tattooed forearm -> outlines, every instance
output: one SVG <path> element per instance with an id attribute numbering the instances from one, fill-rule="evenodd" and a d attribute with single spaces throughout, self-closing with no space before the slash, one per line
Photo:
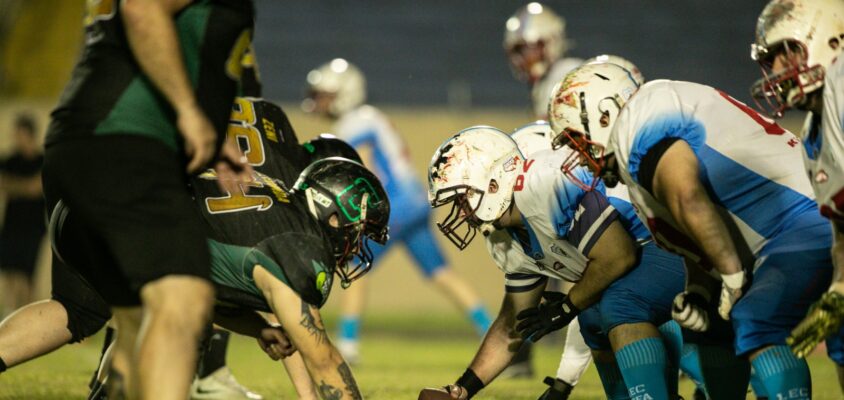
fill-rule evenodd
<path id="1" fill-rule="evenodd" d="M 343 395 L 341 390 L 335 387 L 328 384 L 324 381 L 321 381 L 319 385 L 318 384 L 318 389 L 320 396 L 323 400 L 338 400 L 342 399 Z"/>
<path id="2" fill-rule="evenodd" d="M 309 333 L 309 334 L 315 338 L 318 344 L 327 343 L 328 339 L 324 325 L 322 322 L 317 309 L 304 301 L 303 300 L 301 309 L 302 313 L 302 318 L 300 323 Z"/>
<path id="3" fill-rule="evenodd" d="M 351 400 L 362 400 L 362 397 L 358 388 L 356 382 L 348 365 L 344 361 L 338 368 L 338 372 L 339 372 L 346 387 L 345 388 L 347 392 L 351 394 Z"/>

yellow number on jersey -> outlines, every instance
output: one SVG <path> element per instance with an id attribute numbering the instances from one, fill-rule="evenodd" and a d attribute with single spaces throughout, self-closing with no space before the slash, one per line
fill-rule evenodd
<path id="1" fill-rule="evenodd" d="M 233 141 L 238 144 L 241 144 L 240 138 L 244 140 L 246 144 L 246 148 L 241 148 L 249 164 L 253 166 L 260 166 L 264 164 L 265 160 L 265 154 L 260 132 L 256 126 L 256 115 L 253 101 L 247 98 L 237 97 L 235 101 L 232 113 L 230 117 L 230 123 L 227 132 L 227 139 Z"/>
<path id="2" fill-rule="evenodd" d="M 86 27 L 91 25 L 98 21 L 112 19 L 115 15 L 116 8 L 115 5 L 115 0 L 86 0 L 86 14 L 84 18 L 84 24 Z"/>

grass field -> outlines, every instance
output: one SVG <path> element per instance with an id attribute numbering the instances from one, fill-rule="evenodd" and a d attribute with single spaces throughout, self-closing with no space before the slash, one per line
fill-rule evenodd
<path id="1" fill-rule="evenodd" d="M 458 319 L 449 316 L 417 315 L 412 317 L 377 315 L 366 319 L 361 364 L 352 368 L 366 399 L 415 399 L 421 387 L 450 383 L 460 375 L 473 355 L 478 343 L 468 326 Z M 97 336 L 83 344 L 67 347 L 51 355 L 16 368 L 0 376 L 0 399 L 57 400 L 84 399 L 87 392 L 86 384 L 96 364 L 101 338 Z M 280 364 L 273 362 L 263 355 L 251 339 L 233 336 L 229 353 L 229 364 L 240 381 L 269 399 L 294 399 L 295 394 Z M 540 378 L 554 373 L 558 363 L 561 343 L 537 345 L 534 362 L 538 376 L 532 379 L 513 379 L 496 381 L 478 395 L 478 399 L 535 399 L 544 389 Z M 813 375 L 815 399 L 841 399 L 831 361 L 821 355 L 814 355 L 810 360 Z M 595 368 L 591 366 L 573 394 L 573 399 L 603 399 L 603 394 Z M 681 393 L 689 398 L 693 386 L 687 381 L 682 381 Z"/>

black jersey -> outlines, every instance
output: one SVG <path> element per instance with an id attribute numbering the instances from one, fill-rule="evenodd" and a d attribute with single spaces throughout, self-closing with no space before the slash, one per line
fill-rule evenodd
<path id="1" fill-rule="evenodd" d="M 249 293 L 261 298 L 262 294 L 252 279 L 252 271 L 255 265 L 260 265 L 290 287 L 305 301 L 316 306 L 324 305 L 330 291 L 336 262 L 328 236 L 318 221 L 310 213 L 303 199 L 296 197 L 285 192 L 277 181 L 259 172 L 255 172 L 255 180 L 248 193 L 222 193 L 218 187 L 214 173 L 209 171 L 191 180 L 197 205 L 206 223 L 212 256 L 212 279 L 215 283 Z"/>
<path id="2" fill-rule="evenodd" d="M 102 0 L 97 2 L 90 1 L 86 18 L 86 45 L 55 110 L 46 140 L 47 145 L 72 137 L 97 134 L 135 134 L 153 137 L 160 140 L 173 149 L 180 149 L 182 141 L 176 126 L 174 110 L 142 72 L 130 49 L 120 12 L 121 2 L 117 0 Z M 185 65 L 199 105 L 219 133 L 218 137 L 222 140 L 241 75 L 243 55 L 250 47 L 253 26 L 254 12 L 252 0 L 196 0 L 176 14 L 174 21 Z"/>
<path id="3" fill-rule="evenodd" d="M 299 143 L 295 132 L 283 110 L 279 106 L 260 98 L 248 97 L 238 97 L 235 101 L 231 115 L 228 130 L 228 140 L 236 140 L 240 148 L 247 157 L 248 162 L 256 170 L 279 180 L 286 185 L 292 185 L 302 170 L 306 167 L 309 160 L 309 154 Z"/>

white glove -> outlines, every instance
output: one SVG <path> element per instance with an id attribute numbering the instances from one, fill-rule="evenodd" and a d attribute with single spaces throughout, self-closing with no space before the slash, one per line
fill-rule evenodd
<path id="1" fill-rule="evenodd" d="M 722 286 L 718 311 L 721 318 L 725 320 L 729 320 L 731 311 L 733 306 L 742 295 L 742 288 L 746 280 L 744 270 L 736 273 L 722 275 Z"/>
<path id="2" fill-rule="evenodd" d="M 707 330 L 709 325 L 708 315 L 704 308 L 706 301 L 700 294 L 688 291 L 684 291 L 675 296 L 672 309 L 672 317 L 680 326 L 693 331 L 703 332 Z"/>

